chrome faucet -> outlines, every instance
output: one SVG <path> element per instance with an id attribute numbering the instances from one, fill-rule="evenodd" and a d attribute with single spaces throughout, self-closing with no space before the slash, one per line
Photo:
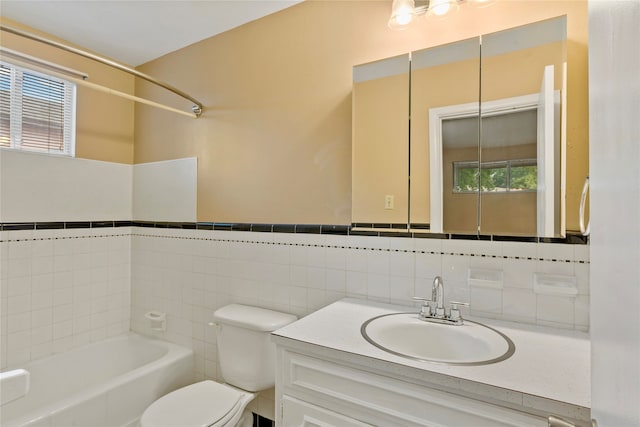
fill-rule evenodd
<path id="1" fill-rule="evenodd" d="M 469 304 L 455 301 L 450 302 L 451 308 L 447 311 L 444 306 L 444 282 L 440 276 L 436 276 L 433 282 L 431 299 L 420 297 L 413 297 L 414 300 L 422 300 L 423 304 L 418 315 L 418 319 L 431 322 L 455 325 L 463 325 L 463 320 L 458 306 L 469 306 Z"/>
<path id="2" fill-rule="evenodd" d="M 444 286 L 442 278 L 439 276 L 435 276 L 432 287 L 432 300 L 435 304 L 435 317 L 444 317 L 445 312 L 443 300 L 444 298 Z"/>

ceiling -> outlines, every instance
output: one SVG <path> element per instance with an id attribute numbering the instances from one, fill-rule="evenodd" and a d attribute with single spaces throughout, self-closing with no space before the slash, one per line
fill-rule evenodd
<path id="1" fill-rule="evenodd" d="M 0 5 L 0 15 L 63 39 L 77 45 L 131 66 L 137 66 L 199 41 L 296 4 L 302 0 L 202 0 L 198 1 L 184 0 L 45 0 L 1 0 Z"/>

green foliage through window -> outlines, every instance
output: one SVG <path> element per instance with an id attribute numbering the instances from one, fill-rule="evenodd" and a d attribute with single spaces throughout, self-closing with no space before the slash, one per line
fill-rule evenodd
<path id="1" fill-rule="evenodd" d="M 454 181 L 453 186 L 453 192 L 458 193 L 464 193 L 477 192 L 480 187 L 483 192 L 503 192 L 526 191 L 537 191 L 537 165 L 535 159 L 519 159 L 517 160 L 510 160 L 486 162 L 481 163 L 480 173 L 478 167 L 478 162 L 453 162 Z"/>

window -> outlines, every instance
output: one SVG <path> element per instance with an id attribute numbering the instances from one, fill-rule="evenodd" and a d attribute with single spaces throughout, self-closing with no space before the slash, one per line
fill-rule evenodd
<path id="1" fill-rule="evenodd" d="M 453 169 L 454 177 L 453 190 L 454 193 L 474 193 L 478 191 L 478 181 L 483 193 L 494 192 L 537 191 L 537 164 L 535 159 L 519 159 L 517 160 L 510 160 L 486 162 L 481 162 L 481 169 L 480 178 L 478 175 L 478 162 L 474 161 L 462 162 L 453 162 Z"/>
<path id="2" fill-rule="evenodd" d="M 75 152 L 75 105 L 76 91 L 75 84 L 3 62 L 0 65 L 0 147 L 73 156 Z"/>

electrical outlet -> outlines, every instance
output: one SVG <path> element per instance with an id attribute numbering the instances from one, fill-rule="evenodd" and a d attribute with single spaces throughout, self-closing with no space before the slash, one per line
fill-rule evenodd
<path id="1" fill-rule="evenodd" d="M 385 209 L 389 210 L 394 209 L 394 196 L 392 195 L 387 195 L 385 196 L 384 205 L 384 209 Z"/>

